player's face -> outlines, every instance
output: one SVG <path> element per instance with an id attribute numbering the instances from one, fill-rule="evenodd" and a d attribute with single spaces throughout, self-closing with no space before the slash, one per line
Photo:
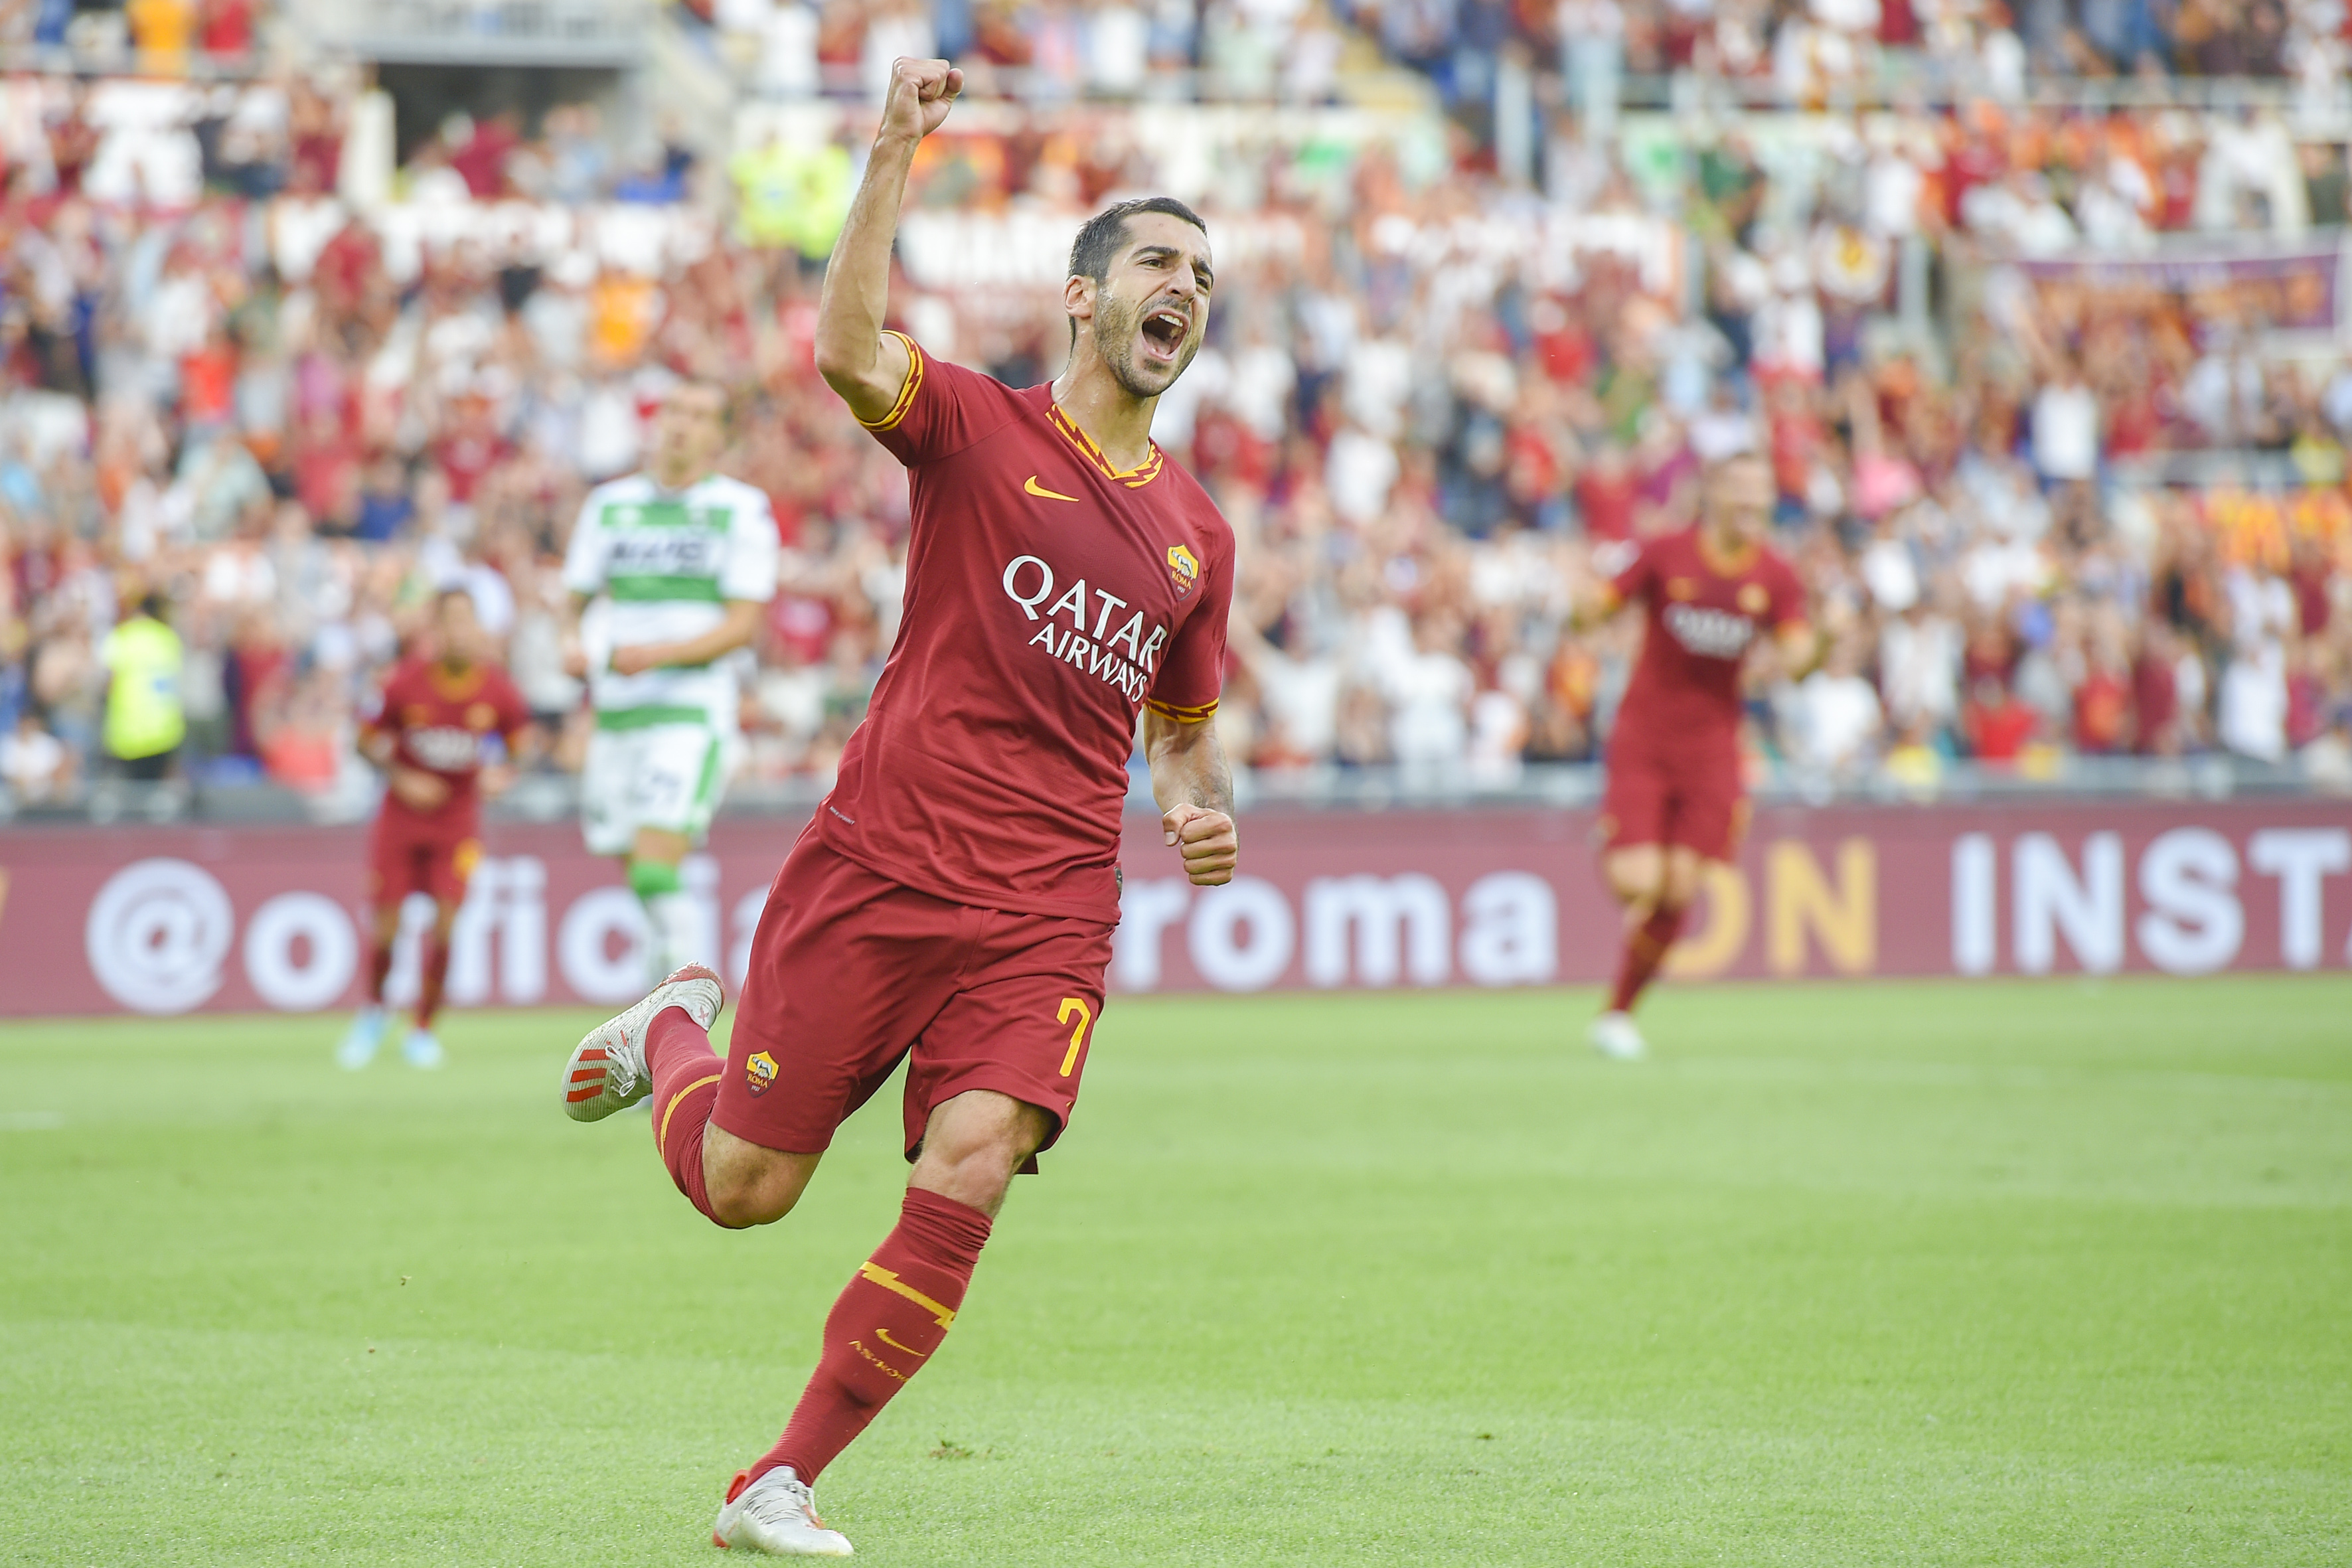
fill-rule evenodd
<path id="1" fill-rule="evenodd" d="M 1771 467 L 1759 458 L 1736 458 L 1721 463 L 1709 478 L 1706 497 L 1708 518 L 1719 527 L 1727 527 L 1748 541 L 1762 541 L 1767 534 L 1776 492 Z"/>
<path id="2" fill-rule="evenodd" d="M 665 482 L 677 487 L 707 474 L 725 444 L 724 396 L 718 387 L 690 382 L 673 388 L 661 405 L 653 433 L 653 467 Z"/>
<path id="3" fill-rule="evenodd" d="M 1138 399 L 1154 398 L 1166 390 L 1196 355 L 1205 332 L 1213 275 L 1206 236 L 1191 224 L 1168 214 L 1146 213 L 1128 219 L 1126 241 L 1095 292 L 1092 332 L 1097 350 L 1124 391 Z"/>
<path id="4" fill-rule="evenodd" d="M 470 596 L 462 593 L 446 595 L 439 601 L 434 627 L 438 657 L 454 664 L 472 663 L 481 657 L 483 639 L 478 616 Z"/>

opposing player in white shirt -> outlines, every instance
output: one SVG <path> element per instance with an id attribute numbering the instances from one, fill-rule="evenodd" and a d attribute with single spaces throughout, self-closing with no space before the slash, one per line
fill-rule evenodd
<path id="1" fill-rule="evenodd" d="M 596 720 L 583 773 L 583 834 L 591 853 L 623 858 L 630 885 L 646 907 L 652 936 L 650 963 L 655 978 L 695 961 L 717 966 L 719 935 L 681 882 L 680 863 L 706 834 L 738 751 L 738 664 L 745 660 L 778 582 L 779 540 L 770 504 L 761 490 L 713 471 L 727 437 L 728 394 L 714 383 L 686 380 L 671 390 L 655 419 L 652 463 L 646 471 L 598 486 L 587 498 L 569 544 L 563 574 L 579 625 L 578 647 Z"/>

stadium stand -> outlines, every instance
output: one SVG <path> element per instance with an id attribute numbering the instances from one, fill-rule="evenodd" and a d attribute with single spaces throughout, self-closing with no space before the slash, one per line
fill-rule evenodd
<path id="1" fill-rule="evenodd" d="M 1832 653 L 1800 683 L 1759 675 L 1749 738 L 1758 781 L 1798 791 L 1934 794 L 1965 782 L 2138 778 L 2127 758 L 2199 758 L 2286 789 L 2352 789 L 2352 329 L 2342 285 L 2352 117 L 2341 5 L 1913 0 L 994 4 L 292 9 L 166 0 L 81 13 L 46 1 L 0 6 L 0 795 L 12 811 L 82 811 L 137 760 L 108 741 L 106 687 L 139 601 L 158 594 L 183 645 L 185 731 L 157 812 L 291 794 L 328 818 L 365 812 L 373 783 L 352 746 L 356 715 L 436 587 L 466 585 L 573 767 L 585 732 L 559 645 L 559 555 L 584 488 L 634 465 L 643 413 L 676 374 L 718 375 L 742 389 L 734 469 L 772 494 L 789 556 L 743 715 L 748 799 L 826 779 L 891 643 L 904 573 L 905 483 L 811 368 L 814 291 L 889 58 L 940 50 L 970 63 L 970 100 L 923 157 L 902 247 L 901 323 L 935 351 L 1025 385 L 1057 368 L 1061 256 L 1083 214 L 1118 194 L 1166 189 L 1202 206 L 1220 251 L 1213 341 L 1160 409 L 1158 438 L 1221 499 L 1245 551 L 1224 739 L 1258 789 L 1509 789 L 1600 755 L 1628 668 L 1632 626 L 1570 627 L 1570 597 L 1638 536 L 1688 519 L 1704 462 L 1747 446 L 1771 457 L 1783 544 L 1802 564 Z M 665 90 L 619 95 L 617 68 L 657 75 Z"/>

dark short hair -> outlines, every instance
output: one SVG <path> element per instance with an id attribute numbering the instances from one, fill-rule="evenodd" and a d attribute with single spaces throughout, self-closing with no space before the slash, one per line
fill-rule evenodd
<path id="1" fill-rule="evenodd" d="M 1162 214 L 1179 218 L 1207 234 L 1206 223 L 1189 205 L 1171 196 L 1150 196 L 1118 203 L 1092 217 L 1082 226 L 1073 243 L 1066 277 L 1085 277 L 1097 283 L 1104 281 L 1112 258 L 1126 240 L 1129 219 L 1145 214 Z"/>

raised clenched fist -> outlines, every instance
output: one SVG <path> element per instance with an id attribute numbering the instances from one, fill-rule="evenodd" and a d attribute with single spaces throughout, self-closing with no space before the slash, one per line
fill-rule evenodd
<path id="1" fill-rule="evenodd" d="M 939 128 L 946 118 L 963 85 L 962 73 L 944 59 L 918 59 L 901 57 L 895 61 L 886 98 L 878 137 L 919 141 Z"/>

